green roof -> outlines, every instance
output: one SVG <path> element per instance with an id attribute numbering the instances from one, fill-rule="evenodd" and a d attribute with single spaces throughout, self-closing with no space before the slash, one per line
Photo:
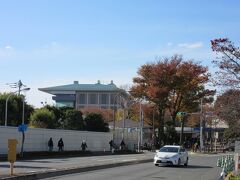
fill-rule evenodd
<path id="1" fill-rule="evenodd" d="M 94 84 L 78 84 L 78 82 L 74 82 L 73 84 L 58 86 L 49 87 L 43 88 L 39 88 L 39 90 L 44 92 L 55 91 L 121 91 L 115 84 L 111 82 L 111 84 L 102 84 L 98 83 Z"/>

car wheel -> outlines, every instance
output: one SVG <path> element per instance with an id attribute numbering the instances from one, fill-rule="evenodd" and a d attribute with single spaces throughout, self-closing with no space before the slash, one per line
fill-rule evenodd
<path id="1" fill-rule="evenodd" d="M 179 157 L 178 162 L 178 166 L 182 165 L 181 164 L 181 159 Z"/>
<path id="2" fill-rule="evenodd" d="M 155 164 L 155 166 L 160 166 L 157 164 Z"/>
<path id="3" fill-rule="evenodd" d="M 188 157 L 186 161 L 184 164 L 184 166 L 188 166 Z"/>

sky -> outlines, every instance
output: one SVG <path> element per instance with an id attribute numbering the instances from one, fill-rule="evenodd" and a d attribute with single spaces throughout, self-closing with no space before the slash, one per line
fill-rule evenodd
<path id="1" fill-rule="evenodd" d="M 155 61 L 157 57 L 170 57 L 176 54 L 181 54 L 185 60 L 192 59 L 208 67 L 211 72 L 214 68 L 211 62 L 215 57 L 210 45 L 210 40 L 217 38 L 229 38 L 237 45 L 240 41 L 240 0 L 234 0 L 164 0 L 48 0 L 0 0 L 0 93 L 17 91 L 6 84 L 16 82 L 20 80 L 31 89 L 25 93 L 27 102 L 35 107 L 41 107 L 41 101 L 53 105 L 52 96 L 37 89 L 39 88 L 69 84 L 74 82 L 94 84 L 99 80 L 107 85 L 112 79 L 117 86 L 131 85 L 133 77 L 137 76 L 137 71 L 143 64 Z"/>

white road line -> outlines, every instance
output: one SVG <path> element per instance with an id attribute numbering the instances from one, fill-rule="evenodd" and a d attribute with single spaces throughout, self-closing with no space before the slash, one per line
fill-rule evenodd
<path id="1" fill-rule="evenodd" d="M 136 159 L 123 159 L 122 161 L 126 162 L 127 161 L 138 160 Z"/>
<path id="2" fill-rule="evenodd" d="M 116 159 L 105 159 L 101 160 L 96 160 L 100 162 L 105 161 L 109 161 L 118 160 Z"/>

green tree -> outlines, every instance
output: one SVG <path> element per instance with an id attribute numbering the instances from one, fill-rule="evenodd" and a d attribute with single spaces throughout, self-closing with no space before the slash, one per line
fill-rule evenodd
<path id="1" fill-rule="evenodd" d="M 34 127 L 41 128 L 51 128 L 51 129 L 55 128 L 55 124 L 54 122 L 55 116 L 53 112 L 48 110 L 49 109 L 43 108 L 39 109 L 38 109 L 33 112 L 30 118 L 30 125 Z"/>
<path id="2" fill-rule="evenodd" d="M 8 101 L 8 107 L 7 112 L 8 110 L 7 125 L 10 126 L 17 126 L 21 124 L 22 122 L 23 104 L 23 98 L 24 97 L 13 94 L 14 95 L 11 95 Z M 6 98 L 10 95 L 9 93 L 5 93 L 1 94 L 0 92 L 0 124 L 3 125 L 4 125 L 5 119 Z M 34 108 L 30 105 L 28 105 L 25 101 L 24 103 L 24 123 L 27 124 L 29 123 L 30 115 L 34 110 Z"/>
<path id="3" fill-rule="evenodd" d="M 108 123 L 105 123 L 104 120 L 103 116 L 101 114 L 93 113 L 89 113 L 84 120 L 86 124 L 86 130 L 89 131 L 106 132 L 110 131 L 109 130 L 108 125 Z"/>
<path id="4" fill-rule="evenodd" d="M 82 116 L 82 112 L 81 112 L 78 110 L 73 109 L 69 109 L 64 112 L 64 116 L 63 121 L 62 128 L 66 129 L 77 130 L 84 130 L 84 122 Z"/>
<path id="5" fill-rule="evenodd" d="M 66 110 L 71 109 L 73 108 L 67 108 L 69 109 L 63 108 L 59 108 L 55 106 L 54 106 L 47 105 L 43 107 L 54 113 L 55 117 L 55 120 L 54 118 L 53 123 L 56 125 L 53 125 L 57 128 L 61 128 L 63 124 L 64 114 Z"/>

